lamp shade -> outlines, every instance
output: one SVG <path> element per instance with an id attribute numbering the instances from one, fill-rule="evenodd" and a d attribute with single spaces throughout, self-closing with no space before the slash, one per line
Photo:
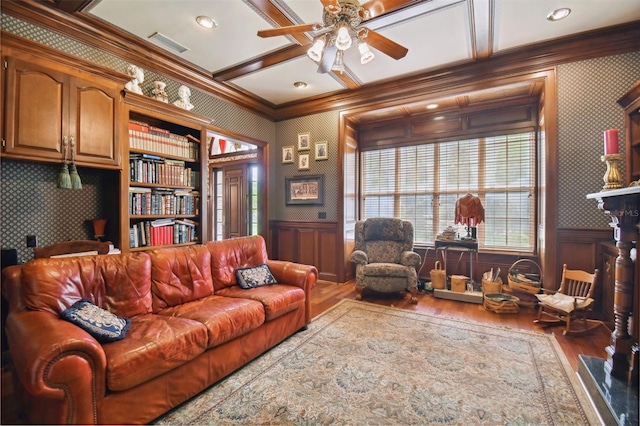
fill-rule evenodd
<path id="1" fill-rule="evenodd" d="M 480 200 L 477 196 L 468 193 L 456 201 L 455 210 L 455 224 L 464 224 L 473 227 L 484 221 L 484 209 Z"/>

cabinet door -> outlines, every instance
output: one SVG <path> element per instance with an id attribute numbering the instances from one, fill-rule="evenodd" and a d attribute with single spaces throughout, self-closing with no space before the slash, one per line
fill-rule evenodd
<path id="1" fill-rule="evenodd" d="M 6 58 L 7 62 L 6 76 L 5 109 L 5 140 L 4 153 L 20 158 L 31 159 L 46 159 L 58 161 L 62 161 L 61 141 L 63 135 L 67 132 L 68 113 L 65 107 L 65 95 L 67 76 L 60 72 L 48 68 L 12 58 Z"/>
<path id="2" fill-rule="evenodd" d="M 118 139 L 119 131 L 117 127 L 120 104 L 120 91 L 118 87 L 105 85 L 101 87 L 89 81 L 77 79 L 71 79 L 70 85 L 69 108 L 70 113 L 69 136 L 72 136 L 75 143 L 75 159 L 78 164 L 100 164 L 115 165 L 119 164 L 119 146 Z"/>

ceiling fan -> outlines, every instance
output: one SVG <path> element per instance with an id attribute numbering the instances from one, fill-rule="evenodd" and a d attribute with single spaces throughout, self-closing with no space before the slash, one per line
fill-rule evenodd
<path id="1" fill-rule="evenodd" d="M 288 26 L 258 31 L 257 35 L 263 38 L 305 32 L 312 32 L 316 33 L 311 47 L 307 53 L 310 58 L 319 64 L 318 73 L 325 73 L 332 71 L 344 72 L 343 53 L 352 45 L 353 39 L 357 42 L 362 64 L 369 63 L 375 56 L 368 47 L 371 46 L 383 53 L 397 60 L 406 56 L 408 49 L 401 45 L 362 25 L 363 22 L 409 3 L 414 0 L 371 0 L 361 5 L 358 0 L 320 0 L 324 6 L 322 19 L 322 23 L 316 23 Z"/>

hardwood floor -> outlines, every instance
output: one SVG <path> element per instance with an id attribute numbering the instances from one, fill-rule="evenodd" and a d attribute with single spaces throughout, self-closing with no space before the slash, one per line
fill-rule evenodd
<path id="1" fill-rule="evenodd" d="M 442 315 L 492 324 L 499 324 L 514 328 L 555 334 L 558 342 L 570 362 L 573 369 L 578 370 L 578 354 L 606 358 L 605 347 L 609 344 L 611 332 L 604 326 L 599 327 L 588 335 L 583 337 L 570 337 L 562 336 L 562 326 L 543 328 L 533 323 L 537 315 L 537 309 L 521 307 L 518 314 L 498 314 L 485 310 L 482 305 L 435 298 L 430 293 L 418 294 L 418 304 L 411 303 L 408 293 L 404 298 L 394 296 L 370 295 L 364 298 L 367 302 L 437 315 Z M 317 316 L 345 298 L 354 299 L 356 295 L 354 281 L 342 284 L 320 281 L 312 291 L 312 316 Z M 2 366 L 1 385 L 1 421 L 3 425 L 10 424 L 27 424 L 24 420 L 18 417 L 11 381 L 11 366 L 9 362 Z"/>

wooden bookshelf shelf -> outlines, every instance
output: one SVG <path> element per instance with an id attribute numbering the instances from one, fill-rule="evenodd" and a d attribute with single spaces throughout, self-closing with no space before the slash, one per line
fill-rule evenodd
<path id="1" fill-rule="evenodd" d="M 161 245 L 149 246 L 139 247 L 129 248 L 130 253 L 131 252 L 138 252 L 145 251 L 162 248 L 187 246 L 199 244 L 198 240 L 193 242 L 176 244 L 166 245 Z"/>
<path id="2" fill-rule="evenodd" d="M 187 218 L 191 219 L 200 217 L 198 215 L 176 214 L 171 214 L 167 215 L 131 215 L 130 218 L 132 220 L 144 220 L 165 219 L 176 219 Z"/>
<path id="3" fill-rule="evenodd" d="M 124 92 L 128 119 L 125 131 L 129 141 L 122 155 L 127 158 L 121 190 L 122 194 L 122 239 L 124 252 L 152 250 L 157 248 L 187 246 L 202 242 L 207 234 L 206 225 L 202 219 L 206 217 L 206 203 L 202 202 L 201 189 L 205 188 L 206 166 L 206 154 L 201 142 L 206 134 L 206 121 L 196 115 L 171 105 L 163 104 L 140 95 Z"/>

